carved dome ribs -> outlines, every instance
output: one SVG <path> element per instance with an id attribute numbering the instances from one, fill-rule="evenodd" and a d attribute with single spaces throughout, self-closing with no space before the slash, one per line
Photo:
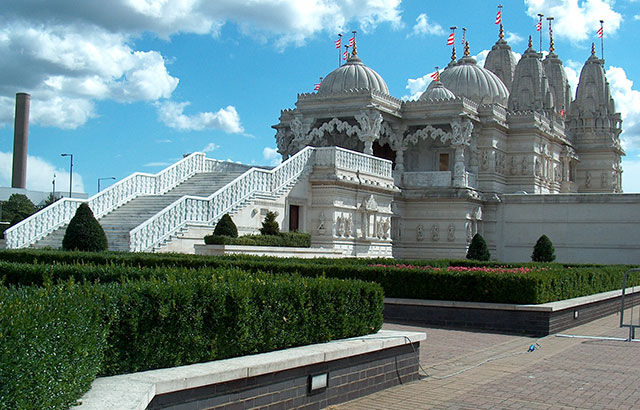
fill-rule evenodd
<path id="1" fill-rule="evenodd" d="M 330 73 L 322 81 L 318 90 L 318 94 L 324 94 L 348 91 L 348 90 L 363 89 L 378 91 L 388 95 L 389 91 L 387 85 L 380 75 L 372 69 L 363 64 L 361 59 L 356 56 L 351 56 L 345 64 Z"/>
<path id="2" fill-rule="evenodd" d="M 475 59 L 465 56 L 455 66 L 449 67 L 442 72 L 440 76 L 441 83 L 456 96 L 460 97 L 463 96 L 482 104 L 498 103 L 506 106 L 509 95 L 509 91 L 503 82 L 495 74 L 488 70 L 477 65 Z M 429 93 L 431 89 L 437 86 L 436 82 L 432 82 L 424 93 Z"/>

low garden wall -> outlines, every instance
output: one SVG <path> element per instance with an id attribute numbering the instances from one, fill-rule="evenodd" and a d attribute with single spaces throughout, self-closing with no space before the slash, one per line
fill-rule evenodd
<path id="1" fill-rule="evenodd" d="M 322 408 L 347 401 L 387 388 L 418 379 L 418 359 L 420 344 L 426 337 L 425 333 L 386 331 L 381 331 L 371 335 L 260 354 L 167 369 L 162 369 L 95 379 L 91 389 L 80 400 L 79 410 L 98 410 L 109 408 L 122 410 L 165 409 L 199 409 L 266 408 L 270 406 L 285 408 Z"/>

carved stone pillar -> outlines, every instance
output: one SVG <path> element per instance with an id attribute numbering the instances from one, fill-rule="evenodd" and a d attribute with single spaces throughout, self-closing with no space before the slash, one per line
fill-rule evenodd
<path id="1" fill-rule="evenodd" d="M 355 118 L 358 122 L 360 127 L 357 133 L 359 139 L 364 142 L 364 153 L 368 155 L 373 155 L 373 142 L 379 139 L 383 117 L 379 112 L 371 110 L 366 110 L 355 116 Z"/>
<path id="2" fill-rule="evenodd" d="M 401 148 L 395 151 L 396 156 L 395 161 L 395 170 L 399 172 L 403 172 L 404 170 L 404 150 Z"/>
<path id="3" fill-rule="evenodd" d="M 454 178 L 453 183 L 455 187 L 464 187 L 468 186 L 466 170 L 464 156 L 464 145 L 455 145 L 455 151 L 454 158 L 455 162 L 454 167 Z"/>

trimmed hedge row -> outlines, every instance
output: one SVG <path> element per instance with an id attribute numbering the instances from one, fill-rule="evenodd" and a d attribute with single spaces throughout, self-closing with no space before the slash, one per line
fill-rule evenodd
<path id="1" fill-rule="evenodd" d="M 286 247 L 302 247 L 309 248 L 311 245 L 311 235 L 306 233 L 288 232 L 284 232 L 276 235 L 246 235 L 238 237 L 234 237 L 221 235 L 208 235 L 204 237 L 205 244 L 230 245 L 261 246 Z"/>
<path id="2" fill-rule="evenodd" d="M 88 269 L 93 277 L 75 272 L 82 267 L 72 266 L 49 267 L 45 270 L 52 277 L 64 279 L 71 277 L 78 279 L 83 277 L 104 282 L 118 280 L 123 272 L 138 277 L 155 276 L 154 270 L 149 268 L 123 269 L 120 265 L 201 267 L 233 267 L 252 272 L 297 273 L 310 277 L 323 276 L 345 279 L 358 279 L 380 283 L 387 297 L 527 304 L 536 304 L 588 295 L 621 288 L 622 274 L 630 267 L 623 265 L 612 265 L 608 266 L 586 265 L 573 267 L 556 264 L 511 264 L 510 266 L 530 267 L 538 270 L 527 273 L 506 273 L 445 271 L 451 261 L 430 261 L 429 266 L 443 266 L 441 271 L 424 268 L 425 261 L 414 263 L 412 268 L 384 267 L 371 266 L 373 261 L 396 265 L 394 260 L 317 259 L 302 261 L 298 260 L 251 256 L 227 256 L 219 257 L 184 255 L 131 254 L 105 253 L 100 254 L 78 253 L 62 253 L 68 263 L 117 261 L 109 264 L 108 268 Z M 38 269 L 27 267 L 5 267 L 0 263 L 0 278 L 4 276 L 7 283 L 42 283 L 42 278 L 38 279 Z M 0 253 L 0 259 L 10 255 L 23 260 L 51 257 L 45 252 L 22 251 L 13 253 Z M 640 284 L 640 279 L 636 276 L 631 278 L 630 284 Z M 462 267 L 475 267 L 483 265 L 461 263 Z M 501 266 L 496 264 L 486 264 L 485 266 Z"/>
<path id="3" fill-rule="evenodd" d="M 302 277 L 298 275 L 275 275 L 258 272 L 251 274 L 235 270 L 202 270 L 162 269 L 135 269 L 119 267 L 122 279 L 111 283 L 65 282 L 54 286 L 48 278 L 42 287 L 0 287 L 0 408 L 51 409 L 67 408 L 87 390 L 96 374 L 108 375 L 208 361 L 367 334 L 379 330 L 382 324 L 383 293 L 379 285 L 357 281 Z M 48 273 L 52 279 L 80 276 L 97 269 L 86 277 L 92 280 L 103 277 L 99 266 L 50 266 Z M 13 264 L 16 271 L 29 265 Z M 43 264 L 30 267 L 44 268 Z"/>
<path id="4" fill-rule="evenodd" d="M 90 287 L 66 284 L 55 287 L 10 289 L 0 286 L 0 409 L 69 409 L 89 387 L 99 371 L 106 345 L 102 315 Z"/>

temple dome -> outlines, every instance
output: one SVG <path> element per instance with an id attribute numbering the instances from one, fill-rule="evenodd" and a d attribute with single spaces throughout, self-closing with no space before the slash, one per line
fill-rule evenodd
<path id="1" fill-rule="evenodd" d="M 340 92 L 357 89 L 365 89 L 378 91 L 389 95 L 388 87 L 382 77 L 372 69 L 363 64 L 361 59 L 356 55 L 352 55 L 345 64 L 333 71 L 324 78 L 320 85 L 317 93 L 322 94 Z"/>
<path id="2" fill-rule="evenodd" d="M 443 85 L 441 81 L 434 81 L 432 86 L 428 87 L 422 94 L 419 98 L 419 100 L 441 100 L 454 99 L 456 98 L 455 94 L 448 89 Z"/>
<path id="3" fill-rule="evenodd" d="M 445 87 L 459 97 L 463 96 L 481 104 L 498 103 L 506 106 L 509 96 L 509 91 L 503 82 L 493 73 L 487 69 L 481 67 L 476 64 L 476 60 L 469 56 L 465 56 L 454 66 L 450 66 L 441 73 L 440 80 Z M 437 87 L 434 81 L 427 87 L 427 92 L 432 88 Z"/>

